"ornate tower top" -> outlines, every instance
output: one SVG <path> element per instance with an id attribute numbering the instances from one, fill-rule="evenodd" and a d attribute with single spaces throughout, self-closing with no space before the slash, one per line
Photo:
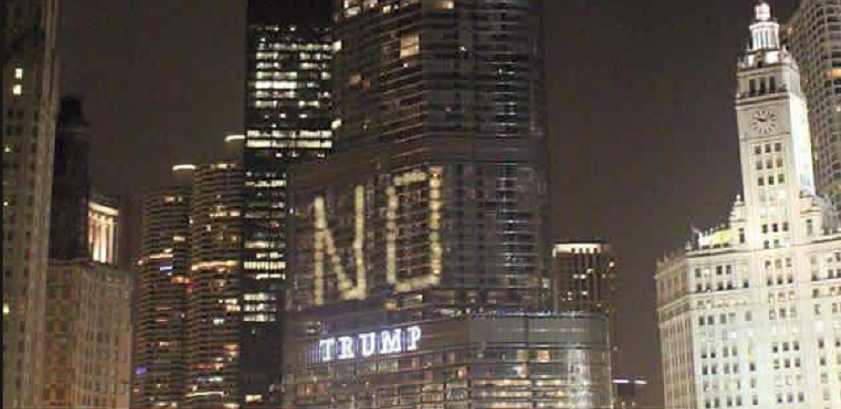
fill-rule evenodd
<path id="1" fill-rule="evenodd" d="M 740 69 L 752 69 L 782 62 L 794 64 L 793 60 L 789 59 L 787 51 L 781 46 L 779 31 L 781 25 L 774 19 L 771 7 L 765 0 L 759 0 L 754 7 L 754 20 L 750 26 L 751 36 L 751 40 L 740 62 Z"/>
<path id="2" fill-rule="evenodd" d="M 752 52 L 763 50 L 776 50 L 780 49 L 779 32 L 779 24 L 773 18 L 770 5 L 765 0 L 760 0 L 755 7 L 755 18 L 753 23 L 750 27 L 752 35 L 752 40 L 749 51 Z"/>
<path id="3" fill-rule="evenodd" d="M 769 4 L 765 1 L 759 1 L 755 7 L 756 21 L 770 21 L 772 17 L 771 9 Z"/>

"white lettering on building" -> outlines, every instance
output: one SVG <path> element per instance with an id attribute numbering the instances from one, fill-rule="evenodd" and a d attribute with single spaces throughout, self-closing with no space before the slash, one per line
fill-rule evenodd
<path id="1" fill-rule="evenodd" d="M 415 351 L 419 349 L 422 332 L 420 326 L 413 326 L 403 329 L 398 328 L 374 332 L 363 333 L 351 336 L 332 337 L 320 340 L 318 346 L 318 355 L 321 362 L 339 361 L 353 359 L 357 357 L 367 358 L 376 355 L 388 355 Z"/>

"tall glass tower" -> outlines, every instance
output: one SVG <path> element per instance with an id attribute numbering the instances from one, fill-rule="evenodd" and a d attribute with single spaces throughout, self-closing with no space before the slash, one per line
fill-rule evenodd
<path id="1" fill-rule="evenodd" d="M 545 311 L 552 293 L 547 273 L 548 245 L 544 228 L 547 224 L 546 132 L 540 2 L 535 0 L 334 0 L 333 84 L 337 151 L 322 163 L 294 165 L 290 172 L 289 270 L 284 337 L 284 405 L 301 408 L 342 407 L 390 408 L 420 406 L 462 408 L 493 407 L 610 407 L 609 353 L 605 321 L 583 313 L 564 315 Z"/>
<path id="2" fill-rule="evenodd" d="M 808 100 L 810 125 L 815 166 L 815 176 L 816 186 L 819 194 L 831 200 L 837 209 L 841 209 L 841 27 L 838 23 L 841 18 L 841 4 L 836 0 L 803 0 L 784 31 L 790 50 L 798 63 L 803 77 L 803 90 Z"/>
<path id="3" fill-rule="evenodd" d="M 244 168 L 246 173 L 246 204 L 244 226 L 243 317 L 244 321 L 241 360 L 242 393 L 246 407 L 261 407 L 277 401 L 278 395 L 281 340 L 279 316 L 283 283 L 285 278 L 287 245 L 285 236 L 287 203 L 287 172 L 290 164 L 301 161 L 319 161 L 332 149 L 330 76 L 329 67 L 331 53 L 329 1 L 249 0 L 247 30 L 247 80 L 246 87 Z"/>

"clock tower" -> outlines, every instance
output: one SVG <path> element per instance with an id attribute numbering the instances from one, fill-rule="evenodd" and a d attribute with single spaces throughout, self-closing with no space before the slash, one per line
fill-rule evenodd
<path id="1" fill-rule="evenodd" d="M 666 407 L 699 408 L 827 409 L 841 407 L 841 381 L 837 380 L 838 366 L 828 356 L 828 341 L 841 339 L 837 305 L 841 305 L 841 232 L 834 206 L 814 193 L 810 137 L 806 104 L 801 88 L 798 66 L 779 41 L 779 28 L 766 1 L 757 1 L 751 29 L 751 41 L 738 65 L 738 88 L 735 96 L 743 187 L 743 194 L 735 201 L 728 222 L 703 231 L 699 230 L 682 251 L 661 260 L 657 266 L 658 315 L 663 353 Z"/>
<path id="2" fill-rule="evenodd" d="M 740 224 L 746 236 L 746 246 L 753 248 L 772 248 L 794 244 L 798 236 L 797 231 L 807 229 L 801 217 L 813 201 L 803 198 L 815 198 L 813 172 L 806 100 L 800 86 L 800 76 L 798 66 L 786 49 L 779 44 L 779 25 L 772 16 L 770 7 L 764 0 L 755 5 L 755 18 L 751 26 L 751 41 L 738 66 L 738 87 L 736 103 L 744 193 L 744 199 L 741 220 L 731 220 L 736 224 Z"/>

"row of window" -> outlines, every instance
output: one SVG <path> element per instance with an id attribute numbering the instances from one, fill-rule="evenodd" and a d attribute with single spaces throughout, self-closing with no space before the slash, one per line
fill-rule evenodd
<path id="1" fill-rule="evenodd" d="M 756 155 L 760 155 L 764 152 L 765 153 L 778 152 L 782 152 L 782 143 L 779 142 L 771 144 L 773 143 L 758 144 L 754 147 L 754 151 Z"/>
<path id="2" fill-rule="evenodd" d="M 785 184 L 785 175 L 781 173 L 775 176 L 775 175 L 763 176 L 757 177 L 757 182 L 758 186 L 764 186 L 766 185 L 771 186 L 777 184 Z"/>

